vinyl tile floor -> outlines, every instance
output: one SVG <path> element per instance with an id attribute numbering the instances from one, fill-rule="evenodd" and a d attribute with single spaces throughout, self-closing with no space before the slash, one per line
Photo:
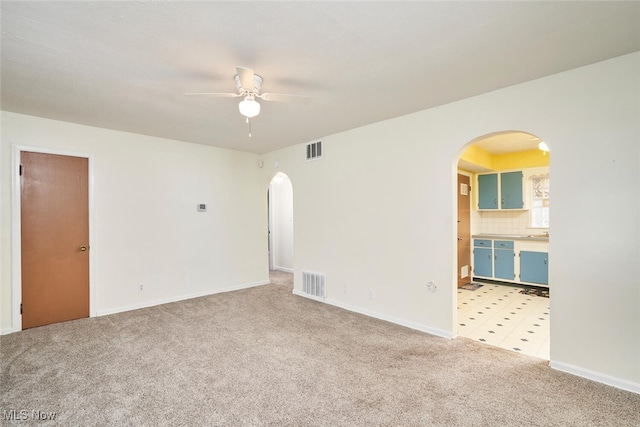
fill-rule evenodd
<path id="1" fill-rule="evenodd" d="M 522 287 L 483 283 L 483 286 L 474 291 L 463 289 L 458 289 L 458 335 L 513 351 L 549 360 L 550 341 L 549 336 L 549 325 L 550 319 L 549 298 L 530 295 L 521 294 Z"/>

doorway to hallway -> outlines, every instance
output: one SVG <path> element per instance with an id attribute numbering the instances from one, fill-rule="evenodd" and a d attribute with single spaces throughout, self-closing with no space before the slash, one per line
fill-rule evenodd
<path id="1" fill-rule="evenodd" d="M 292 184 L 289 178 L 286 174 L 279 172 L 272 179 L 269 185 L 268 194 L 268 208 L 269 218 L 268 222 L 269 250 L 269 269 L 292 273 L 294 268 L 293 211 L 293 191 Z"/>

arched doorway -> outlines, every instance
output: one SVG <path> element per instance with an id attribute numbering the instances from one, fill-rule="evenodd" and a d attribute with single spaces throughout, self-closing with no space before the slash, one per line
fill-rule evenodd
<path id="1" fill-rule="evenodd" d="M 458 228 L 456 238 L 459 248 L 458 274 L 456 279 L 457 293 L 457 334 L 477 341 L 549 360 L 550 324 L 548 269 L 549 251 L 549 149 L 537 135 L 520 131 L 504 131 L 481 136 L 466 145 L 458 160 L 457 213 Z M 464 221 L 468 221 L 468 232 L 464 235 Z"/>
<path id="2" fill-rule="evenodd" d="M 286 174 L 279 172 L 272 179 L 269 185 L 268 193 L 269 237 L 269 269 L 273 272 L 281 272 L 289 274 L 293 273 L 294 266 L 293 237 L 293 191 L 292 184 L 289 178 Z"/>

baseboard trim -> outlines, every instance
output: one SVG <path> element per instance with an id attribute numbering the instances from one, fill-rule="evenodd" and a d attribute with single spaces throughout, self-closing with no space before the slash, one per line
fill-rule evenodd
<path id="1" fill-rule="evenodd" d="M 276 266 L 275 265 L 274 270 L 285 272 L 288 273 L 294 273 L 294 269 L 284 267 Z"/>
<path id="2" fill-rule="evenodd" d="M 335 300 L 318 298 L 307 294 L 299 290 L 294 288 L 293 294 L 306 298 L 331 305 L 342 309 L 360 314 L 416 330 L 447 339 L 455 338 L 452 332 L 430 327 L 424 325 L 398 318 L 357 306 L 340 302 Z"/>
<path id="3" fill-rule="evenodd" d="M 593 371 L 563 362 L 554 361 L 550 361 L 549 366 L 553 369 L 574 375 L 597 382 L 627 391 L 640 394 L 640 384 Z"/>
<path id="4" fill-rule="evenodd" d="M 310 295 L 299 290 L 294 288 L 292 293 L 295 295 L 303 297 L 309 299 L 324 303 L 328 303 L 326 299 L 324 298 L 318 297 L 311 295 Z M 333 305 L 335 304 L 330 304 Z"/>
<path id="5" fill-rule="evenodd" d="M 239 290 L 269 284 L 270 280 L 264 280 L 255 282 L 213 290 L 198 292 L 170 298 L 155 300 L 138 304 L 134 304 L 126 306 L 122 306 L 104 310 L 98 310 L 95 314 L 89 317 L 97 317 L 124 312 L 180 301 L 211 295 Z M 10 327 L 0 330 L 0 335 L 4 335 L 21 331 L 14 327 Z"/>
<path id="6" fill-rule="evenodd" d="M 270 280 L 265 280 L 220 289 L 203 291 L 170 298 L 150 301 L 139 304 L 135 304 L 127 306 L 123 306 L 105 310 L 99 310 L 96 314 L 97 317 L 140 309 L 175 302 L 217 294 L 235 291 L 254 287 L 269 284 Z"/>

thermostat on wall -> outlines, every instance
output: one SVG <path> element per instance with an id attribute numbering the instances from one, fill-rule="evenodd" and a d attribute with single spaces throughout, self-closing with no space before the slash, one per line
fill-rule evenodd
<path id="1" fill-rule="evenodd" d="M 197 207 L 198 212 L 206 212 L 206 204 L 198 204 Z"/>

